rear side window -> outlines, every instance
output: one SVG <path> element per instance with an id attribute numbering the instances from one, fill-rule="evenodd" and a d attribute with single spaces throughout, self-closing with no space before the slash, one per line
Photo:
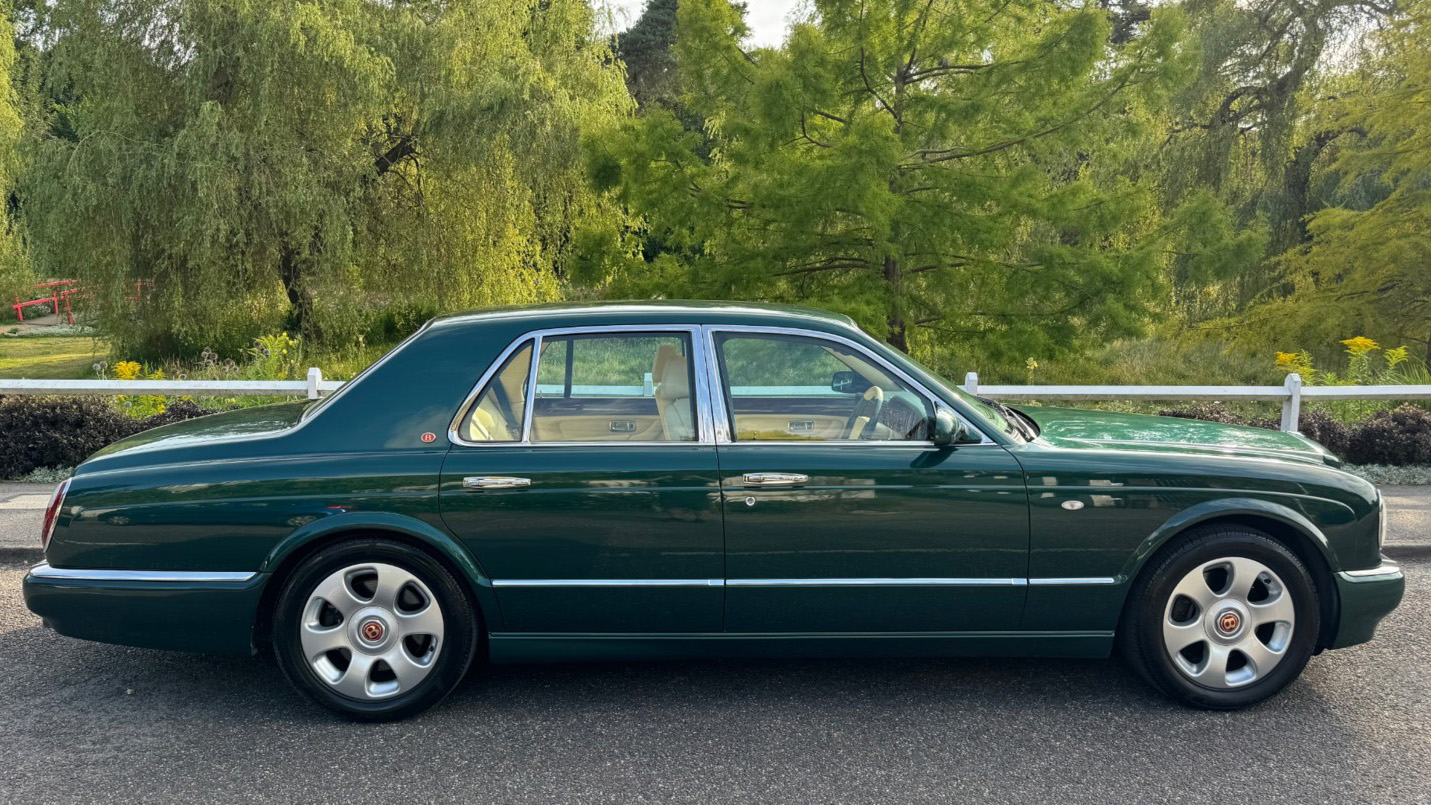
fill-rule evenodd
<path id="1" fill-rule="evenodd" d="M 684 333 L 634 333 L 543 337 L 537 369 L 531 438 L 534 443 L 586 442 L 686 442 L 698 439 L 692 390 L 694 386 L 689 335 Z"/>
<path id="2" fill-rule="evenodd" d="M 511 354 L 475 400 L 459 431 L 460 436 L 469 442 L 518 442 L 522 439 L 526 406 L 525 399 L 532 358 L 532 343 L 527 342 Z"/>

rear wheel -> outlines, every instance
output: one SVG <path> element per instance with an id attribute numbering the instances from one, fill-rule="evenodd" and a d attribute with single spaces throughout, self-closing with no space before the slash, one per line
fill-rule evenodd
<path id="1" fill-rule="evenodd" d="M 1232 527 L 1203 530 L 1160 557 L 1139 578 L 1132 590 L 1120 638 L 1127 658 L 1150 683 L 1174 698 L 1191 705 L 1211 709 L 1235 709 L 1254 704 L 1277 693 L 1300 674 L 1314 650 L 1320 626 L 1320 609 L 1315 586 L 1302 562 L 1282 544 L 1251 528 Z"/>
<path id="2" fill-rule="evenodd" d="M 390 720 L 417 714 L 447 695 L 463 677 L 472 660 L 477 642 L 477 617 L 462 587 L 442 565 L 424 552 L 402 543 L 377 538 L 343 542 L 321 550 L 301 563 L 288 580 L 277 603 L 272 633 L 277 660 L 289 680 L 316 702 L 345 715 L 362 720 Z"/>

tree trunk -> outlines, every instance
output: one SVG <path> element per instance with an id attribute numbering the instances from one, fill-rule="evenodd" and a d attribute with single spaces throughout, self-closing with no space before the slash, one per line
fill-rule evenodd
<path id="1" fill-rule="evenodd" d="M 290 328 L 302 336 L 305 341 L 317 340 L 316 321 L 313 312 L 313 304 L 312 297 L 306 290 L 300 265 L 300 257 L 295 249 L 285 243 L 280 252 L 279 259 L 279 271 L 289 305 L 288 318 Z"/>
<path id="2" fill-rule="evenodd" d="M 884 276 L 890 296 L 887 321 L 887 343 L 903 352 L 908 352 L 907 335 L 907 324 L 904 317 L 901 296 L 902 272 L 898 261 L 890 256 L 885 256 L 883 263 Z"/>

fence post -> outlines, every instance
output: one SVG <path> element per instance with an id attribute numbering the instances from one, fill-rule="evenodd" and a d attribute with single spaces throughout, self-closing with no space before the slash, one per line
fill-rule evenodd
<path id="1" fill-rule="evenodd" d="M 962 387 L 964 391 L 972 395 L 978 395 L 978 377 L 977 372 L 969 371 L 966 375 L 964 383 Z"/>
<path id="2" fill-rule="evenodd" d="M 316 367 L 309 367 L 307 374 L 307 399 L 318 399 L 320 395 L 319 386 L 322 380 L 322 373 L 320 368 Z"/>
<path id="3" fill-rule="evenodd" d="M 1280 428 L 1284 432 L 1298 432 L 1300 415 L 1302 380 L 1299 374 L 1294 372 L 1287 375 L 1284 385 L 1287 391 L 1288 397 L 1283 401 Z"/>

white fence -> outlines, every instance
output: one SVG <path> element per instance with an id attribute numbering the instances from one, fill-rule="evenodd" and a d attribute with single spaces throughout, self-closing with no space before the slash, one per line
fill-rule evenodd
<path id="1" fill-rule="evenodd" d="M 977 373 L 969 372 L 961 388 L 985 397 L 1028 400 L 1116 400 L 1139 399 L 1164 400 L 1273 401 L 1282 403 L 1281 430 L 1295 431 L 1303 400 L 1398 400 L 1431 399 L 1431 385 L 1331 386 L 1304 387 L 1299 374 L 1290 374 L 1281 386 L 1108 386 L 980 385 Z M 301 396 L 314 399 L 341 388 L 343 381 L 325 381 L 319 368 L 310 368 L 304 381 L 67 380 L 22 380 L 0 379 L 0 395 L 86 395 Z"/>

